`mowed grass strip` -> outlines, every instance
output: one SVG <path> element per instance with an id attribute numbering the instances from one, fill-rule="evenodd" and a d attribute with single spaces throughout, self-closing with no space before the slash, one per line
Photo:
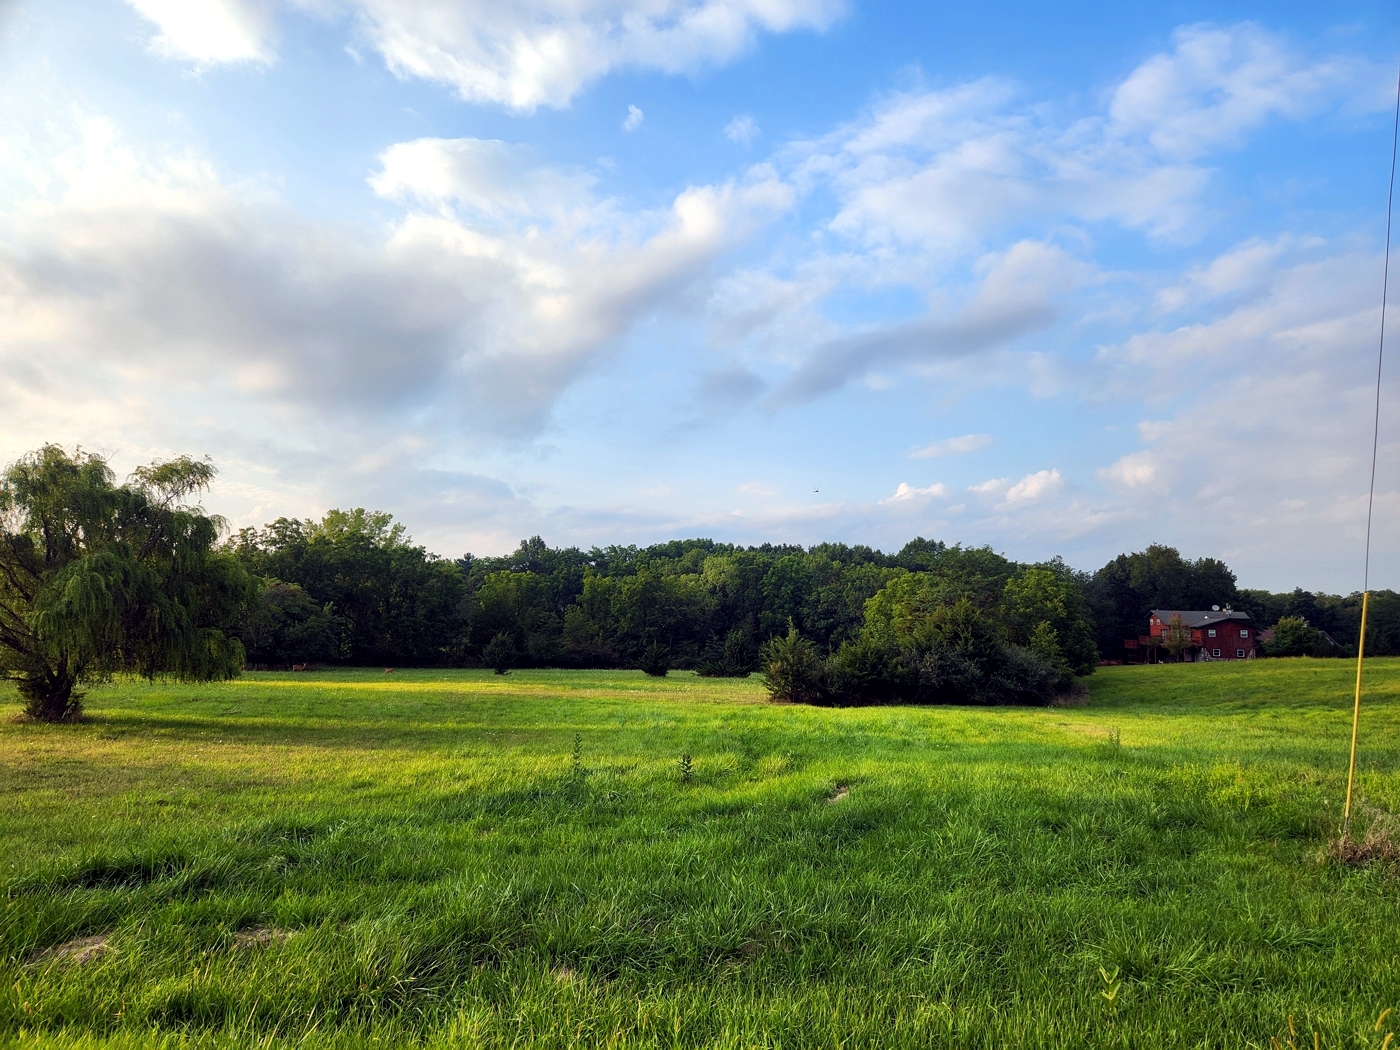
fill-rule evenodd
<path id="1" fill-rule="evenodd" d="M 1400 875 L 1381 863 L 1355 868 L 1322 860 L 1344 792 L 1352 666 L 1340 661 L 1290 661 L 1104 669 L 1084 706 L 1040 710 L 923 708 L 833 710 L 767 705 L 761 683 L 613 672 L 358 671 L 296 675 L 250 674 L 226 685 L 190 687 L 121 682 L 92 692 L 84 726 L 0 725 L 0 824 L 5 892 L 0 932 L 0 1036 L 23 1046 L 421 1045 L 426 1046 L 1267 1046 L 1294 1022 L 1302 1045 L 1380 1047 L 1376 1016 L 1400 1000 Z M 1400 661 L 1369 662 L 1360 782 L 1363 830 L 1400 812 Z"/>

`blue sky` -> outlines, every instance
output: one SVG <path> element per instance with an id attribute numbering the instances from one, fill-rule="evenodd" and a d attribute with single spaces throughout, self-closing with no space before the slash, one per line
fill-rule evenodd
<path id="1" fill-rule="evenodd" d="M 1154 541 L 1229 560 L 1246 586 L 1358 589 L 1399 15 L 1391 4 L 873 4 L 844 0 L 83 0 L 58 5 L 11 0 L 0 9 L 0 447 L 6 460 L 49 440 L 103 450 L 119 469 L 182 451 L 212 456 L 222 474 L 207 503 L 237 526 L 357 504 L 391 510 L 433 551 L 500 553 L 534 532 L 553 544 L 639 543 L 695 534 L 742 542 L 862 542 L 893 550 L 915 535 L 993 546 L 1023 561 L 1062 555 L 1084 569 Z M 1373 584 L 1400 586 L 1400 411 L 1383 420 Z"/>

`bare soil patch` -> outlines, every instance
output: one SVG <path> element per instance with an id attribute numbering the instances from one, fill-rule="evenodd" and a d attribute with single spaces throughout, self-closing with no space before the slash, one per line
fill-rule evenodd
<path id="1" fill-rule="evenodd" d="M 30 964 L 37 964 L 60 961 L 83 965 L 94 960 L 109 950 L 110 933 L 77 938 L 36 952 L 26 961 Z"/>
<path id="2" fill-rule="evenodd" d="M 849 785 L 842 784 L 837 786 L 828 798 L 828 804 L 833 804 L 841 801 L 850 795 L 850 789 Z"/>
<path id="3" fill-rule="evenodd" d="M 234 943 L 237 948 L 254 948 L 265 947 L 285 942 L 291 935 L 291 931 L 276 928 L 258 927 L 253 927 L 234 933 Z"/>

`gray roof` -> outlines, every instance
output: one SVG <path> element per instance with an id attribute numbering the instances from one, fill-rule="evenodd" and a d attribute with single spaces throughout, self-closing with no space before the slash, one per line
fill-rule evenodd
<path id="1" fill-rule="evenodd" d="M 1227 609 L 1221 610 L 1165 610 L 1153 609 L 1150 613 L 1164 623 L 1170 623 L 1174 617 L 1179 616 L 1186 627 L 1194 629 L 1225 621 L 1247 622 L 1252 619 L 1247 612 Z"/>

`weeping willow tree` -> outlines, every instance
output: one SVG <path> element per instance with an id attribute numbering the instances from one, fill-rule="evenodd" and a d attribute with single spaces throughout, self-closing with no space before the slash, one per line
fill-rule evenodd
<path id="1" fill-rule="evenodd" d="M 121 673 L 198 682 L 232 677 L 242 670 L 242 643 L 225 633 L 254 593 L 255 582 L 232 556 L 215 548 L 223 522 L 190 501 L 213 481 L 214 467 L 186 456 L 139 469 L 121 486 L 102 457 L 49 445 L 15 462 L 0 478 L 0 677 L 15 680 L 29 716 L 51 722 L 75 720 L 81 712 L 82 686 Z"/>

